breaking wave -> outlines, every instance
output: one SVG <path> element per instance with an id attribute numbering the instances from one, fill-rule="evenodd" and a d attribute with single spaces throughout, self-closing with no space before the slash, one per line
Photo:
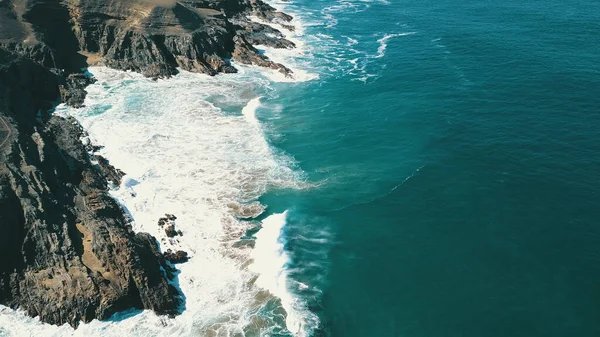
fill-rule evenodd
<path id="1" fill-rule="evenodd" d="M 110 191 L 131 217 L 133 230 L 154 234 L 163 249 L 184 250 L 191 256 L 187 263 L 179 265 L 178 285 L 185 297 L 185 307 L 181 315 L 171 318 L 157 316 L 151 311 L 134 310 L 117 314 L 109 319 L 82 324 L 75 331 L 68 325 L 58 327 L 42 323 L 36 318 L 27 317 L 25 313 L 0 306 L 0 335 L 15 336 L 267 336 L 308 336 L 318 323 L 316 316 L 303 308 L 302 300 L 287 289 L 286 269 L 288 258 L 280 244 L 285 215 L 271 215 L 262 222 L 255 219 L 267 208 L 257 200 L 268 191 L 282 189 L 302 189 L 310 187 L 294 160 L 269 144 L 258 116 L 262 98 L 274 97 L 273 81 L 305 81 L 318 77 L 302 68 L 307 53 L 298 37 L 303 35 L 299 20 L 295 20 L 296 29 L 285 34 L 299 46 L 298 50 L 281 51 L 268 50 L 268 57 L 291 66 L 296 77 L 281 79 L 273 71 L 238 65 L 239 74 L 210 77 L 183 71 L 172 79 L 152 81 L 138 74 L 97 67 L 88 69 L 99 81 L 89 87 L 84 109 L 73 109 L 60 105 L 55 113 L 74 116 L 88 132 L 90 142 L 104 147 L 98 152 L 126 173 L 121 185 Z M 166 213 L 177 215 L 176 225 L 183 235 L 170 239 L 157 222 Z M 256 242 L 248 235 L 257 229 Z M 261 255 L 266 251 L 272 251 L 275 255 Z"/>
<path id="2" fill-rule="evenodd" d="M 404 33 L 392 34 L 387 34 L 383 37 L 376 41 L 380 44 L 379 45 L 376 56 L 373 57 L 377 58 L 381 58 L 385 56 L 385 52 L 387 48 L 387 43 L 390 39 L 395 37 L 406 36 L 415 34 L 415 32 L 408 32 Z"/>
<path id="3" fill-rule="evenodd" d="M 277 96 L 274 82 L 303 82 L 326 76 L 350 75 L 364 81 L 377 75 L 368 73 L 372 47 L 356 35 L 342 36 L 340 41 L 330 31 L 337 23 L 336 15 L 347 12 L 358 13 L 366 10 L 372 5 L 366 1 L 340 1 L 338 5 L 319 10 L 301 8 L 292 3 L 277 1 L 272 5 L 294 16 L 293 28 L 260 21 L 275 26 L 298 47 L 294 49 L 277 49 L 260 46 L 268 57 L 291 68 L 294 74 L 290 79 L 274 71 L 236 64 L 239 74 L 210 77 L 184 71 L 170 79 L 154 81 L 137 74 L 96 67 L 88 69 L 99 81 L 89 87 L 84 109 L 76 109 L 60 106 L 56 113 L 75 116 L 89 133 L 89 141 L 104 146 L 99 153 L 110 160 L 112 164 L 127 173 L 122 184 L 110 192 L 131 215 L 133 230 L 149 232 L 158 239 L 164 252 L 168 249 L 188 251 L 190 262 L 179 265 L 178 286 L 185 296 L 185 309 L 182 314 L 172 319 L 155 315 L 152 311 L 131 311 L 120 313 L 107 320 L 81 324 L 76 331 L 67 325 L 61 327 L 44 324 L 22 312 L 0 306 L 0 336 L 199 336 L 310 336 L 320 323 L 298 290 L 315 291 L 293 279 L 292 255 L 285 251 L 287 212 L 269 215 L 262 222 L 256 219 L 268 208 L 257 200 L 266 192 L 281 189 L 303 189 L 312 187 L 293 159 L 270 145 L 261 122 L 261 104 Z M 184 235 L 169 239 L 156 222 L 166 213 L 176 214 L 176 227 Z M 391 34 L 380 39 L 377 57 L 384 57 L 389 38 L 407 34 Z M 312 26 L 323 27 L 325 32 L 305 36 L 305 29 Z"/>

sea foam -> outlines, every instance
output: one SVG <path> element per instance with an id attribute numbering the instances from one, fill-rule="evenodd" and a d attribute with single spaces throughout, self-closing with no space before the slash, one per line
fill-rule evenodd
<path id="1" fill-rule="evenodd" d="M 317 72 L 310 71 L 310 62 L 313 58 L 311 54 L 311 47 L 306 44 L 304 40 L 304 27 L 301 21 L 296 17 L 290 22 L 283 26 L 277 22 L 266 21 L 252 15 L 250 19 L 255 22 L 263 24 L 279 30 L 285 38 L 295 44 L 295 48 L 288 49 L 282 48 L 277 48 L 261 45 L 255 46 L 261 49 L 268 58 L 274 62 L 283 64 L 292 70 L 291 78 L 275 71 L 268 71 L 266 72 L 271 80 L 275 82 L 304 82 L 320 78 Z M 288 29 L 286 25 L 290 25 L 295 28 L 292 30 Z"/>
<path id="2" fill-rule="evenodd" d="M 290 290 L 290 283 L 295 282 L 289 278 L 289 266 L 292 262 L 290 257 L 285 249 L 285 237 L 283 233 L 284 228 L 288 211 L 278 214 L 273 214 L 262 221 L 262 227 L 256 235 L 256 242 L 254 250 L 252 252 L 253 262 L 249 269 L 259 274 L 256 280 L 256 284 L 278 297 L 281 301 L 282 305 L 286 312 L 286 327 L 296 336 L 307 336 L 310 331 L 318 326 L 318 319 L 315 314 L 311 312 L 306 308 L 306 304 L 292 292 Z M 304 289 L 309 287 L 303 284 L 298 284 L 299 288 Z"/>
<path id="3" fill-rule="evenodd" d="M 417 32 L 407 32 L 405 33 L 389 34 L 385 34 L 383 38 L 378 39 L 379 46 L 377 50 L 377 55 L 373 57 L 376 58 L 381 58 L 385 56 L 385 52 L 387 48 L 387 42 L 392 38 L 396 37 L 412 35 L 416 33 Z"/>
<path id="4" fill-rule="evenodd" d="M 152 311 L 142 311 L 126 316 L 116 316 L 113 320 L 83 324 L 75 331 L 68 326 L 53 327 L 6 308 L 0 310 L 0 323 L 6 335 L 22 336 L 25 331 L 37 336 L 83 336 L 87 335 L 120 336 L 185 336 L 230 335 L 269 336 L 272 331 L 286 331 L 277 318 L 260 313 L 275 296 L 293 296 L 280 290 L 265 294 L 263 287 L 253 284 L 258 274 L 247 268 L 253 258 L 251 247 L 240 245 L 240 238 L 257 223 L 239 220 L 238 211 L 248 207 L 262 211 L 255 200 L 271 188 L 303 188 L 307 185 L 292 159 L 273 150 L 264 136 L 255 112 L 260 105 L 258 95 L 268 83 L 257 74 L 243 73 L 237 75 L 212 77 L 184 72 L 168 80 L 153 81 L 136 74 L 97 67 L 89 69 L 99 81 L 87 88 L 86 108 L 76 109 L 60 106 L 57 113 L 75 116 L 88 132 L 91 141 L 105 147 L 99 152 L 127 174 L 120 187 L 112 191 L 112 195 L 124 206 L 132 217 L 134 230 L 148 232 L 158 238 L 162 249 L 181 249 L 190 253 L 190 261 L 179 266 L 178 284 L 185 296 L 185 311 L 173 319 L 156 316 Z M 168 238 L 156 222 L 167 212 L 177 215 L 177 228 L 183 232 L 182 237 Z M 242 113 L 224 111 L 220 106 L 238 106 Z M 295 325 L 290 330 L 297 330 L 295 314 L 290 308 L 289 320 Z M 281 299 L 282 304 L 291 303 L 290 299 Z"/>
<path id="5" fill-rule="evenodd" d="M 285 239 L 282 233 L 287 213 L 271 215 L 264 220 L 256 237 L 255 250 L 241 240 L 258 222 L 241 220 L 259 215 L 267 207 L 255 201 L 269 189 L 300 189 L 309 187 L 293 159 L 272 148 L 265 137 L 257 113 L 263 96 L 271 94 L 271 81 L 304 81 L 317 78 L 318 74 L 305 69 L 312 57 L 311 49 L 303 43 L 304 26 L 296 15 L 293 32 L 271 22 L 298 46 L 295 50 L 266 50 L 267 56 L 292 67 L 295 78 L 283 78 L 269 70 L 237 65 L 239 74 L 210 77 L 183 71 L 172 79 L 152 81 L 138 74 L 97 67 L 88 69 L 99 81 L 89 87 L 84 109 L 72 109 L 62 105 L 57 108 L 56 114 L 73 115 L 89 133 L 89 141 L 104 146 L 99 152 L 126 173 L 122 184 L 110 192 L 131 217 L 133 230 L 151 233 L 159 240 L 162 250 L 181 249 L 189 253 L 191 260 L 181 265 L 176 284 L 185 295 L 184 312 L 172 319 L 158 316 L 149 310 L 118 313 L 108 320 L 81 324 L 76 331 L 66 324 L 59 327 L 46 324 L 21 312 L 0 306 L 0 336 L 235 336 L 269 336 L 289 332 L 294 336 L 307 336 L 318 324 L 318 318 L 306 308 L 306 303 L 289 289 L 288 265 L 291 261 L 283 246 Z M 156 222 L 167 212 L 177 215 L 177 227 L 184 234 L 180 237 L 168 238 Z M 278 300 L 284 310 L 284 321 L 268 312 Z M 282 3 L 275 6 L 285 11 Z"/>

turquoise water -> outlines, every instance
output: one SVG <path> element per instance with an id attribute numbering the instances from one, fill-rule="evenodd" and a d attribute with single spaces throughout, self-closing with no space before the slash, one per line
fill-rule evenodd
<path id="1" fill-rule="evenodd" d="M 269 139 L 273 146 L 294 157 L 314 187 L 302 190 L 271 192 L 260 199 L 273 212 L 289 211 L 284 233 L 285 249 L 291 257 L 291 277 L 307 286 L 293 291 L 306 299 L 321 321 L 317 336 L 351 337 L 356 336 L 600 336 L 600 71 L 600 1 L 410 1 L 298 1 L 292 6 L 307 21 L 306 36 L 321 36 L 312 63 L 321 69 L 319 80 L 294 84 L 277 84 L 276 94 L 265 100 L 256 115 L 272 132 Z M 275 106 L 284 107 L 275 115 Z"/>
<path id="2" fill-rule="evenodd" d="M 82 324 L 76 329 L 47 325 L 0 305 L 0 336 L 104 336 L 391 337 L 600 336 L 600 41 L 600 1 L 532 1 L 300 0 L 277 2 L 302 22 L 297 31 L 300 52 L 264 50 L 297 71 L 298 81 L 283 83 L 261 68 L 240 67 L 240 74 L 211 77 L 184 72 L 170 79 L 154 81 L 140 75 L 97 67 L 88 69 L 99 81 L 87 88 L 86 107 L 79 110 L 60 105 L 55 113 L 75 116 L 88 132 L 91 143 L 103 145 L 100 153 L 128 175 L 111 193 L 133 218 L 132 229 L 154 234 L 163 249 L 186 250 L 191 260 L 178 266 L 177 285 L 185 295 L 185 310 L 175 318 L 157 317 L 151 310 L 119 313 L 110 320 Z M 175 214 L 183 236 L 171 241 L 156 223 L 166 213 Z"/>
<path id="3" fill-rule="evenodd" d="M 292 37 L 300 44 L 296 51 L 264 51 L 297 71 L 297 81 L 283 83 L 263 69 L 241 66 L 239 75 L 206 76 L 184 72 L 168 80 L 153 81 L 142 76 L 98 67 L 88 69 L 99 81 L 87 88 L 86 108 L 58 107 L 56 113 L 76 116 L 110 163 L 128 173 L 122 185 L 110 191 L 132 216 L 134 230 L 152 233 L 165 249 L 186 250 L 191 260 L 178 266 L 177 285 L 186 296 L 185 311 L 171 320 L 144 310 L 82 325 L 77 329 L 44 325 L 0 305 L 0 326 L 9 330 L 1 335 L 109 336 L 390 337 L 600 336 L 600 154 L 600 3 L 571 1 L 437 1 L 301 0 L 277 3 L 301 21 Z M 177 214 L 177 227 L 185 234 L 171 241 L 155 223 L 166 213 Z"/>

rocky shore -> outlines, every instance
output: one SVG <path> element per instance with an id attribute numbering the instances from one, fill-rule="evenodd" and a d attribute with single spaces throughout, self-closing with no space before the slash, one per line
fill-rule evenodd
<path id="1" fill-rule="evenodd" d="M 211 75 L 236 72 L 229 59 L 245 64 L 253 64 L 271 68 L 288 75 L 292 72 L 286 66 L 272 62 L 251 45 L 261 44 L 281 48 L 292 48 L 293 43 L 284 39 L 280 32 L 270 26 L 250 21 L 248 17 L 253 16 L 269 21 L 284 23 L 292 20 L 290 16 L 276 11 L 269 5 L 259 0 L 103 0 L 0 0 L 0 45 L 29 58 L 48 68 L 64 69 L 70 72 L 76 72 L 87 65 L 102 64 L 116 69 L 137 71 L 149 77 L 167 77 L 177 73 L 177 68 Z"/>
<path id="2" fill-rule="evenodd" d="M 89 64 L 101 64 L 118 69 L 136 71 L 153 78 L 175 75 L 178 68 L 210 75 L 236 72 L 229 60 L 271 68 L 289 76 L 292 72 L 283 65 L 274 63 L 251 45 L 261 44 L 281 48 L 292 48 L 293 44 L 272 27 L 248 20 L 249 15 L 284 24 L 292 19 L 259 0 L 0 0 L 0 231 L 0 304 L 22 309 L 48 323 L 77 325 L 94 319 L 104 319 L 116 312 L 131 308 L 151 309 L 160 314 L 176 315 L 179 311 L 181 296 L 171 282 L 175 276 L 172 264 L 185 262 L 188 258 L 186 252 L 162 252 L 155 238 L 148 234 L 133 232 L 121 208 L 108 194 L 109 185 L 118 185 L 124 173 L 101 157 L 90 155 L 90 148 L 81 142 L 84 132 L 75 120 L 49 114 L 56 104 L 63 102 L 75 107 L 83 106 L 86 86 L 95 81 L 82 72 Z M 181 235 L 170 221 L 164 229 L 173 236 Z"/>

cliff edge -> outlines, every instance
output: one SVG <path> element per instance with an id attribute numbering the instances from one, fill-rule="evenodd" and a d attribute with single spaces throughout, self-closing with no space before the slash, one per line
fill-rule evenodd
<path id="1" fill-rule="evenodd" d="M 152 309 L 161 314 L 176 314 L 179 304 L 177 290 L 168 283 L 168 266 L 162 257 L 155 239 L 146 233 L 134 233 L 128 226 L 121 209 L 109 195 L 107 182 L 90 160 L 88 153 L 80 139 L 83 131 L 75 121 L 42 112 L 52 107 L 59 94 L 60 76 L 32 61 L 0 47 L 0 123 L 3 129 L 0 150 L 0 252 L 0 303 L 25 310 L 32 316 L 37 316 L 43 321 L 56 324 L 68 323 L 75 326 L 81 321 L 106 318 L 116 312 L 129 308 Z"/>
<path id="2" fill-rule="evenodd" d="M 72 0 L 0 0 L 0 44 L 32 59 L 48 67 L 75 71 L 88 65 L 101 64 L 114 68 L 139 72 L 149 77 L 167 77 L 177 73 L 177 68 L 211 75 L 235 72 L 228 59 L 233 59 L 238 62 L 272 68 L 288 75 L 292 72 L 284 66 L 273 62 L 256 50 L 251 44 L 263 44 L 280 48 L 291 48 L 294 44 L 284 39 L 281 33 L 270 26 L 250 21 L 248 16 L 255 16 L 268 21 L 288 22 L 293 18 L 258 0 Z"/>
<path id="3" fill-rule="evenodd" d="M 292 74 L 289 69 L 268 59 L 251 45 L 262 44 L 280 48 L 292 48 L 293 44 L 274 28 L 249 20 L 248 16 L 256 16 L 268 21 L 286 22 L 292 19 L 259 0 L 0 0 L 0 231 L 0 304 L 22 309 L 48 323 L 77 325 L 94 319 L 104 319 L 116 312 L 131 308 L 151 309 L 160 314 L 176 315 L 181 309 L 183 296 L 169 283 L 174 277 L 172 264 L 166 262 L 154 237 L 148 234 L 133 232 L 121 208 L 109 195 L 106 169 L 80 140 L 85 133 L 75 120 L 48 113 L 61 101 L 76 107 L 83 105 L 86 86 L 94 80 L 81 73 L 89 64 L 101 64 L 118 69 L 136 71 L 150 77 L 167 77 L 176 73 L 178 68 L 211 75 L 237 71 L 228 60 L 272 68 L 286 75 Z M 121 179 L 117 174 L 110 179 Z"/>

